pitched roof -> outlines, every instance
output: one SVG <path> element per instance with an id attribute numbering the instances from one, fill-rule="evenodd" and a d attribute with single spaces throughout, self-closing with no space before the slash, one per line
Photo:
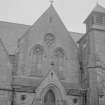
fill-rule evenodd
<path id="1" fill-rule="evenodd" d="M 53 31 L 54 30 L 55 32 L 55 28 L 62 32 L 67 32 L 65 33 L 69 36 L 67 37 L 70 38 L 71 42 L 72 42 L 76 45 L 74 42 L 76 42 L 79 38 L 81 34 L 77 33 L 79 34 L 75 33 L 69 32 L 62 21 L 59 15 L 53 5 L 50 5 L 49 7 L 38 19 L 26 32 L 25 34 L 24 32 L 24 35 L 18 39 L 20 40 L 25 37 L 27 32 L 34 30 L 41 30 L 37 28 L 41 27 L 40 26 L 40 24 L 42 29 L 43 25 L 45 27 L 46 26 L 47 27 L 48 25 L 48 30 Z M 73 34 L 73 38 L 72 36 Z"/>
<path id="2" fill-rule="evenodd" d="M 94 7 L 94 8 L 92 12 L 98 12 L 105 13 L 105 8 L 98 4 Z"/>
<path id="3" fill-rule="evenodd" d="M 44 15 L 44 18 L 46 15 L 49 19 L 49 21 L 52 20 L 57 16 L 57 19 L 58 17 L 60 21 L 64 28 L 65 26 L 62 22 L 58 14 L 52 4 L 44 13 L 32 26 L 30 25 L 21 24 L 8 22 L 2 21 L 0 21 L 0 36 L 2 39 L 6 48 L 9 53 L 10 54 L 14 54 L 16 50 L 17 46 L 17 40 L 20 39 L 22 39 L 20 38 L 26 35 L 24 35 L 27 30 L 31 28 L 29 27 L 31 27 L 37 24 L 40 20 L 41 17 L 42 19 Z M 78 35 L 75 33 L 70 32 L 70 37 L 72 37 L 75 42 L 79 39 L 80 35 Z M 51 19 L 49 18 L 50 16 L 51 18 Z"/>
<path id="4" fill-rule="evenodd" d="M 17 39 L 21 37 L 30 26 L 30 25 L 19 24 L 15 23 L 8 22 L 0 21 L 0 37 L 1 37 L 6 48 L 9 53 L 10 54 L 14 54 L 17 47 Z"/>
<path id="5" fill-rule="evenodd" d="M 43 21 L 49 22 L 46 24 L 51 23 L 55 24 L 55 22 L 60 22 L 60 26 L 61 24 L 67 31 L 67 29 L 61 19 L 58 13 L 54 7 L 55 6 L 51 5 L 49 7 L 39 18 L 32 26 L 34 29 L 34 26 L 40 26 L 38 25 L 42 24 Z M 46 21 L 47 20 L 49 21 Z M 44 24 L 44 23 L 43 22 L 43 24 Z"/>

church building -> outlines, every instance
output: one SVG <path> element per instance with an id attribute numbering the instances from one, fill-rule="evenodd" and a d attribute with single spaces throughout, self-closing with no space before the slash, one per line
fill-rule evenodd
<path id="1" fill-rule="evenodd" d="M 0 35 L 6 35 L 7 40 L 11 35 L 17 38 L 15 43 L 16 45 L 14 49 L 12 49 L 11 44 L 7 43 L 0 38 L 0 105 L 105 105 L 105 8 L 98 4 L 95 7 L 84 22 L 86 25 L 86 32 L 85 34 L 73 32 L 69 32 L 62 21 L 54 7 L 52 3 L 47 10 L 43 14 L 33 25 L 27 25 L 0 21 Z M 11 49 L 14 50 L 14 54 L 10 52 Z"/>

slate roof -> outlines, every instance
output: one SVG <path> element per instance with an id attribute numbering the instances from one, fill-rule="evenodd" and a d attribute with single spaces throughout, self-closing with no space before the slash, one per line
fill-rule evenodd
<path id="1" fill-rule="evenodd" d="M 76 44 L 84 34 L 84 33 L 71 32 L 70 33 L 71 36 L 75 42 Z"/>
<path id="2" fill-rule="evenodd" d="M 9 54 L 14 54 L 17 47 L 17 39 L 23 35 L 30 26 L 30 25 L 19 24 L 15 23 L 8 22 L 0 21 L 0 37 L 2 40 L 4 44 L 4 45 L 6 48 Z"/>

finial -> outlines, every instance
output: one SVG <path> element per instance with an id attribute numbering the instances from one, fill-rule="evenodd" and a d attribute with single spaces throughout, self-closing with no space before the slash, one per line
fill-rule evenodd
<path id="1" fill-rule="evenodd" d="M 51 6 L 54 2 L 54 0 L 50 0 L 50 1 Z"/>

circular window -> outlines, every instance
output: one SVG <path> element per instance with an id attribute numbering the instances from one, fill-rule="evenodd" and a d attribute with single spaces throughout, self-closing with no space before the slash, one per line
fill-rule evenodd
<path id="1" fill-rule="evenodd" d="M 49 47 L 55 43 L 55 39 L 56 39 L 54 35 L 51 33 L 47 33 L 44 38 L 44 40 L 48 47 Z"/>

